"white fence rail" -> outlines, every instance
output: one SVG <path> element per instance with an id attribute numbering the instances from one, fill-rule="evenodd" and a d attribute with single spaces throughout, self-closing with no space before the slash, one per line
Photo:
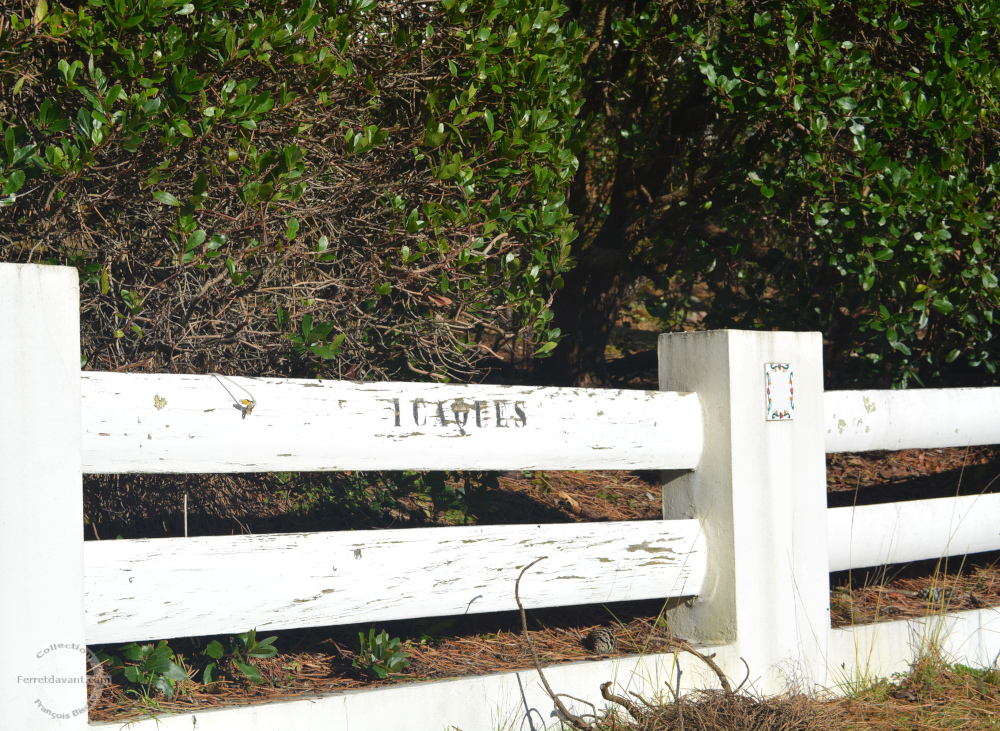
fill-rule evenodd
<path id="1" fill-rule="evenodd" d="M 1000 493 L 986 494 L 828 509 L 829 571 L 907 562 L 1000 550 Z"/>
<path id="2" fill-rule="evenodd" d="M 0 645 L 0 729 L 87 729 L 84 644 L 363 622 L 512 609 L 514 579 L 524 565 L 545 554 L 521 587 L 528 608 L 671 597 L 668 615 L 675 633 L 712 650 L 723 669 L 737 677 L 746 658 L 760 691 L 783 690 L 789 677 L 809 687 L 829 686 L 856 673 L 882 674 L 899 670 L 920 648 L 912 640 L 932 636 L 973 664 L 987 664 L 1000 654 L 1000 621 L 993 610 L 946 615 L 942 619 L 830 630 L 828 571 L 1000 548 L 1000 495 L 988 495 L 827 510 L 825 452 L 1000 443 L 1000 389 L 823 393 L 820 334 L 720 331 L 660 337 L 660 392 L 409 384 L 369 384 L 199 376 L 80 373 L 76 272 L 60 268 L 0 263 L 0 620 L 10 631 Z M 663 521 L 478 527 L 83 542 L 81 478 L 84 473 L 294 471 L 357 469 L 591 469 L 664 469 Z M 466 730 L 556 723 L 533 671 L 356 692 L 261 706 L 205 711 L 139 722 L 135 729 L 285 730 L 384 728 L 386 704 L 405 704 L 406 728 L 423 731 L 456 725 Z M 681 657 L 654 655 L 552 668 L 557 689 L 600 705 L 599 684 L 611 678 L 629 690 L 661 693 L 664 681 L 693 688 L 712 679 Z"/>
<path id="3" fill-rule="evenodd" d="M 692 469 L 699 463 L 702 447 L 701 412 L 696 395 L 664 392 L 404 383 L 359 383 L 307 380 L 86 372 L 82 375 L 84 472 L 91 473 L 193 473 L 348 470 L 525 469 Z M 256 402 L 249 418 L 243 418 L 237 401 L 251 398 Z"/>
<path id="4" fill-rule="evenodd" d="M 242 632 L 251 627 L 271 630 L 499 611 L 517 609 L 511 588 L 521 568 L 544 554 L 547 582 L 525 582 L 521 601 L 530 608 L 694 595 L 701 589 L 706 564 L 704 539 L 697 520 L 571 524 L 455 527 L 86 542 L 85 551 L 87 641 L 94 644 L 131 641 L 143 637 L 181 637 Z"/>
<path id="5" fill-rule="evenodd" d="M 827 453 L 924 448 L 960 447 L 1000 444 L 1000 388 L 970 388 L 870 391 L 826 391 L 824 402 L 826 433 L 826 449 Z"/>
<path id="6" fill-rule="evenodd" d="M 918 448 L 925 449 L 1000 444 L 1000 388 L 923 389 L 908 391 L 835 391 L 824 393 L 825 447 L 827 453 Z M 829 570 L 835 571 L 1000 550 L 1000 494 L 988 494 L 829 509 L 828 516 Z"/>

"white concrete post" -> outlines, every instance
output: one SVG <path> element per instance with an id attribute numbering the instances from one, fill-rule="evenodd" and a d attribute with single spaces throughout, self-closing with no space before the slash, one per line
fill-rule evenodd
<path id="1" fill-rule="evenodd" d="M 798 682 L 805 691 L 826 682 L 826 645 L 830 634 L 823 417 L 822 339 L 819 333 L 732 331 L 728 330 L 660 335 L 659 344 L 659 380 L 661 390 L 697 392 L 702 406 L 705 429 L 705 446 L 700 466 L 693 472 L 666 472 L 663 497 L 664 519 L 698 518 L 707 536 L 708 571 L 702 594 L 670 610 L 668 618 L 676 635 L 701 644 L 732 645 L 748 663 L 758 691 L 775 692 L 786 689 L 788 681 Z M 768 409 L 767 379 L 770 375 L 773 401 Z"/>
<path id="2" fill-rule="evenodd" d="M 87 722 L 86 653 L 84 623 L 83 531 L 78 273 L 72 268 L 0 263 L 0 628 L 0 729 L 17 731 L 86 729 Z"/>

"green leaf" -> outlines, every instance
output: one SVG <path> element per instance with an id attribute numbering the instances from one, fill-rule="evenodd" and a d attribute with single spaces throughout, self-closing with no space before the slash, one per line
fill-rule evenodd
<path id="1" fill-rule="evenodd" d="M 251 682 L 256 684 L 260 684 L 264 683 L 264 678 L 255 667 L 243 661 L 234 658 L 233 663 L 246 678 Z"/>
<path id="2" fill-rule="evenodd" d="M 178 207 L 182 204 L 175 196 L 165 191 L 154 191 L 153 196 L 155 200 L 163 204 Z"/>
<path id="3" fill-rule="evenodd" d="M 199 229 L 192 233 L 187 243 L 187 248 L 190 249 L 201 245 L 207 237 L 206 231 Z"/>
<path id="4" fill-rule="evenodd" d="M 152 645 L 141 646 L 136 643 L 131 643 L 121 650 L 126 659 L 133 661 L 139 661 L 145 659 L 153 649 Z"/>
<path id="5" fill-rule="evenodd" d="M 40 25 L 45 19 L 49 13 L 47 0 L 37 0 L 36 8 L 33 17 L 33 24 L 36 26 Z"/>
<path id="6" fill-rule="evenodd" d="M 156 675 L 152 682 L 152 686 L 161 692 L 165 696 L 172 699 L 175 689 L 173 680 L 161 675 Z"/>
<path id="7" fill-rule="evenodd" d="M 444 180 L 450 179 L 458 173 L 460 166 L 458 163 L 451 163 L 444 165 L 439 169 L 438 174 L 439 179 Z"/>
<path id="8" fill-rule="evenodd" d="M 109 111 L 111 107 L 118 98 L 123 96 L 124 92 L 122 86 L 117 84 L 109 90 L 104 103 L 105 109 Z"/>
<path id="9" fill-rule="evenodd" d="M 443 144 L 447 138 L 447 134 L 443 123 L 435 122 L 432 120 L 425 129 L 424 138 L 424 145 L 431 148 L 436 148 Z"/>
<path id="10" fill-rule="evenodd" d="M 25 178 L 24 172 L 20 170 L 14 170 L 9 176 L 2 189 L 2 195 L 6 196 L 16 193 L 23 185 Z"/>
<path id="11" fill-rule="evenodd" d="M 940 313 L 946 315 L 951 313 L 955 308 L 954 306 L 947 297 L 936 298 L 932 303 L 932 307 Z"/>
<path id="12" fill-rule="evenodd" d="M 216 660 L 221 659 L 224 653 L 224 648 L 222 644 L 216 640 L 214 640 L 203 650 L 203 654 L 208 656 Z"/>
<path id="13" fill-rule="evenodd" d="M 296 217 L 290 217 L 288 221 L 285 235 L 287 241 L 291 242 L 297 234 L 299 230 L 299 223 Z"/>
<path id="14" fill-rule="evenodd" d="M 275 656 L 278 652 L 277 648 L 273 646 L 273 642 L 277 639 L 277 636 L 272 636 L 258 642 L 254 648 L 247 653 L 252 657 L 261 658 L 269 658 Z"/>
<path id="15" fill-rule="evenodd" d="M 182 667 L 174 662 L 170 661 L 168 669 L 162 674 L 173 680 L 188 680 L 189 677 Z"/>
<path id="16" fill-rule="evenodd" d="M 204 172 L 200 172 L 195 181 L 193 188 L 193 194 L 196 196 L 203 196 L 207 190 L 208 181 Z"/>

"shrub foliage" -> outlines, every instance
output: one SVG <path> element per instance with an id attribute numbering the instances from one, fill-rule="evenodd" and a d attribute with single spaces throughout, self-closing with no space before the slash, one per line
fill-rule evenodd
<path id="1" fill-rule="evenodd" d="M 362 380 L 400 377 L 470 378 L 498 348 L 554 348 L 548 305 L 567 263 L 571 229 L 562 191 L 577 165 L 569 146 L 576 106 L 573 71 L 581 49 L 575 25 L 558 21 L 562 6 L 549 0 L 490 0 L 471 8 L 459 3 L 202 0 L 91 0 L 72 5 L 41 1 L 0 7 L 0 260 L 71 264 L 81 272 L 84 351 L 92 368 L 328 375 Z"/>
<path id="2" fill-rule="evenodd" d="M 582 58 L 583 113 L 589 121 L 570 201 L 582 234 L 573 245 L 578 264 L 556 303 L 557 318 L 570 347 L 560 348 L 558 370 L 578 382 L 600 381 L 604 347 L 628 289 L 640 276 L 652 281 L 646 300 L 652 312 L 679 330 L 692 309 L 705 314 L 698 327 L 813 329 L 825 333 L 829 374 L 839 384 L 933 383 L 963 373 L 989 382 L 1000 361 L 1000 347 L 992 334 L 1000 309 L 1000 258 L 996 222 L 1000 176 L 1000 2 L 786 0 L 782 2 L 595 2 L 575 3 L 573 15 L 591 39 Z"/>

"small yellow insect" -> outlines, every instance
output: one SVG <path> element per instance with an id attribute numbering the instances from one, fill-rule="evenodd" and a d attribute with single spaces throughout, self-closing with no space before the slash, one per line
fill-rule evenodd
<path id="1" fill-rule="evenodd" d="M 248 415 L 252 414 L 253 408 L 257 405 L 255 400 L 241 399 L 238 404 L 234 404 L 234 408 L 240 409 L 243 420 Z"/>
<path id="2" fill-rule="evenodd" d="M 211 375 L 215 377 L 235 402 L 233 407 L 241 412 L 242 418 L 244 419 L 251 414 L 257 403 L 251 394 L 244 387 L 237 384 L 227 377 L 213 372 Z M 222 379 L 229 381 L 235 386 L 246 392 L 249 398 L 237 400 L 229 390 L 222 382 Z"/>

